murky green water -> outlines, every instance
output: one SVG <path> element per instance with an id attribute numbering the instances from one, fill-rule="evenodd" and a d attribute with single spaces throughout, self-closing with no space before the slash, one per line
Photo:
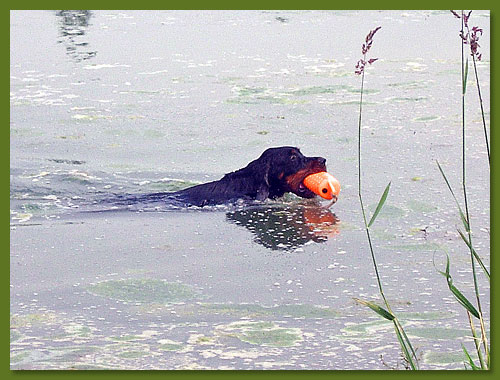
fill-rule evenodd
<path id="1" fill-rule="evenodd" d="M 394 327 L 352 299 L 380 300 L 357 197 L 357 122 L 360 78 L 353 74 L 362 41 L 370 29 L 380 25 L 371 53 L 380 59 L 367 70 L 364 99 L 363 174 L 365 202 L 372 213 L 387 183 L 392 180 L 390 196 L 372 230 L 377 258 L 386 296 L 407 330 L 420 358 L 421 369 L 463 368 L 462 342 L 472 351 L 466 317 L 433 264 L 444 265 L 446 251 L 451 257 L 454 283 L 469 296 L 473 291 L 468 253 L 456 230 L 461 224 L 452 199 L 434 161 L 438 159 L 459 194 L 461 170 L 460 43 L 458 36 L 459 24 L 448 11 L 224 11 L 185 12 L 99 11 L 80 12 L 14 11 L 11 16 L 11 369 L 403 369 Z M 328 168 L 342 183 L 341 200 L 327 211 L 319 200 L 307 201 L 292 196 L 258 205 L 193 210 L 173 209 L 161 204 L 114 208 L 105 200 L 111 196 L 175 190 L 216 178 L 246 165 L 269 146 L 298 145 L 304 154 L 326 156 Z M 473 79 L 470 75 L 467 99 L 468 187 L 475 248 L 489 266 L 489 171 Z M 485 30 L 481 45 L 483 60 L 477 65 L 489 119 L 489 12 L 474 11 L 472 21 Z M 489 286 L 480 274 L 485 310 L 489 320 Z"/>

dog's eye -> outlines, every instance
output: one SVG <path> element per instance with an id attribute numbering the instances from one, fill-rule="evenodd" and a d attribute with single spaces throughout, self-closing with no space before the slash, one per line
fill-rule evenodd
<path id="1" fill-rule="evenodd" d="M 296 154 L 292 154 L 290 157 L 290 160 L 295 161 L 297 159 L 297 155 Z"/>

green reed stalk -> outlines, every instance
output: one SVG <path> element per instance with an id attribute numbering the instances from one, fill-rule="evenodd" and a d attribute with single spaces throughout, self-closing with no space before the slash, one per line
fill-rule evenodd
<path id="1" fill-rule="evenodd" d="M 368 225 L 363 200 L 362 194 L 361 179 L 361 136 L 362 114 L 362 108 L 365 72 L 363 70 L 361 80 L 360 103 L 359 111 L 358 132 L 358 195 L 360 203 L 363 219 L 371 254 L 374 267 L 376 275 L 379 291 L 387 307 L 389 308 L 388 302 L 384 294 L 376 261 L 372 244 L 372 242 Z M 366 55 L 364 57 L 366 60 Z"/>
<path id="2" fill-rule="evenodd" d="M 372 244 L 370 233 L 367 222 L 366 214 L 363 202 L 361 187 L 361 128 L 362 102 L 364 83 L 364 72 L 363 70 L 361 84 L 360 106 L 359 115 L 358 138 L 358 194 L 363 217 L 363 221 L 364 223 L 371 254 L 374 267 L 376 275 L 379 291 L 386 305 L 389 310 L 389 305 L 387 300 L 384 294 L 376 261 Z"/>
<path id="3" fill-rule="evenodd" d="M 488 136 L 485 118 L 484 112 L 483 103 L 480 86 L 479 79 L 477 71 L 476 59 L 474 55 L 472 55 L 473 63 L 477 88 L 478 95 L 480 106 L 482 118 L 483 128 L 488 158 L 488 163 L 490 166 L 490 149 Z"/>
<path id="4" fill-rule="evenodd" d="M 360 100 L 358 126 L 358 195 L 362 212 L 364 225 L 369 245 L 372 260 L 376 276 L 379 292 L 387 309 L 386 310 L 372 302 L 355 299 L 358 302 L 369 307 L 384 318 L 393 322 L 395 331 L 397 337 L 406 360 L 412 370 L 418 369 L 418 362 L 415 351 L 411 343 L 400 322 L 394 314 L 384 293 L 370 233 L 370 227 L 375 220 L 387 197 L 391 183 L 388 184 L 369 222 L 368 223 L 362 195 L 361 156 L 361 145 L 362 113 L 364 85 L 365 70 L 365 65 L 373 63 L 376 59 L 366 60 L 366 54 L 371 46 L 373 36 L 380 27 L 379 27 L 369 33 L 362 48 L 363 59 L 358 62 L 356 74 L 361 74 Z"/>
<path id="5" fill-rule="evenodd" d="M 479 95 L 487 148 L 489 160 L 489 148 L 481 96 L 475 61 L 476 56 L 480 59 L 481 55 L 478 51 L 478 33 L 482 34 L 482 30 L 474 26 L 471 33 L 468 26 L 468 23 L 472 10 L 466 16 L 463 10 L 460 15 L 453 11 L 454 16 L 461 19 L 461 53 L 462 109 L 462 186 L 465 209 L 465 214 L 461 209 L 460 205 L 441 167 L 438 162 L 438 167 L 456 203 L 467 234 L 467 238 L 459 229 L 458 231 L 461 237 L 469 248 L 477 310 L 467 299 L 452 283 L 451 277 L 449 273 L 449 258 L 447 258 L 446 272 L 439 272 L 446 277 L 450 290 L 458 301 L 466 310 L 476 351 L 480 365 L 480 368 L 475 365 L 464 346 L 463 350 L 472 369 L 489 369 L 490 365 L 490 357 L 486 332 L 482 310 L 476 271 L 476 259 L 479 264 L 487 276 L 488 281 L 490 276 L 482 261 L 473 248 L 466 180 L 466 129 L 465 106 L 465 98 L 467 86 L 468 68 L 468 60 L 465 59 L 465 45 L 470 45 L 470 49 L 474 64 Z M 472 316 L 479 319 L 481 337 L 478 336 Z M 464 34 L 464 25 L 467 30 L 467 35 Z M 486 363 L 483 355 L 483 350 L 486 357 Z"/>
<path id="6" fill-rule="evenodd" d="M 489 141 L 486 124 L 482 97 L 479 79 L 477 69 L 476 56 L 478 57 L 477 59 L 480 60 L 482 55 L 477 52 L 478 43 L 477 45 L 477 33 L 482 33 L 481 29 L 477 28 L 473 28 L 474 33 L 471 33 L 468 23 L 465 25 L 467 30 L 468 42 L 470 46 L 473 63 L 475 77 L 478 96 L 480 107 L 482 119 L 483 127 L 485 142 L 488 158 L 488 164 L 490 164 L 490 150 Z"/>
<path id="7" fill-rule="evenodd" d="M 462 94 L 462 180 L 465 209 L 465 215 L 468 226 L 467 231 L 469 243 L 474 288 L 481 327 L 484 326 L 482 310 L 476 271 L 476 262 L 473 248 L 471 228 L 466 183 L 466 132 L 465 109 L 465 100 L 468 69 L 468 58 L 464 65 L 464 51 L 466 42 L 462 38 L 461 49 L 461 58 L 462 62 L 461 67 L 463 87 Z M 485 368 L 485 364 L 482 355 L 477 339 L 473 339 L 476 344 L 476 350 L 481 364 L 481 368 Z M 465 18 L 464 12 L 462 9 L 461 28 L 461 35 L 464 36 L 464 24 Z M 481 339 L 484 346 L 485 352 L 489 358 L 487 343 L 485 340 Z M 475 329 L 473 324 L 470 323 L 473 336 L 476 337 Z M 483 332 L 481 336 L 486 336 Z M 470 33 L 469 35 L 469 44 L 470 42 Z"/>

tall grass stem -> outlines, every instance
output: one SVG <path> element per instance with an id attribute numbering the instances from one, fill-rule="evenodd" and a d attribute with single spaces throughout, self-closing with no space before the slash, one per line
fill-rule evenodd
<path id="1" fill-rule="evenodd" d="M 366 53 L 371 47 L 373 36 L 380 27 L 370 31 L 366 38 L 366 42 L 362 48 L 363 58 L 358 62 L 356 73 L 361 75 L 360 99 L 358 125 L 358 193 L 360 205 L 372 260 L 376 276 L 379 292 L 388 311 L 388 312 L 370 302 L 361 302 L 374 310 L 380 315 L 392 321 L 394 325 L 395 332 L 406 360 L 412 370 L 418 369 L 418 362 L 416 353 L 408 337 L 399 321 L 392 311 L 389 303 L 384 293 L 376 259 L 370 234 L 370 227 L 375 220 L 386 199 L 390 186 L 390 182 L 387 186 L 383 194 L 369 223 L 368 224 L 362 194 L 362 172 L 361 159 L 362 113 L 365 72 L 366 63 L 371 64 L 377 60 L 373 58 L 366 62 Z"/>

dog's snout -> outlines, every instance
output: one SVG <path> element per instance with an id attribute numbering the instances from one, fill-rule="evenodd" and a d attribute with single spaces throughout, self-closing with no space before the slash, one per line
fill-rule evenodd
<path id="1" fill-rule="evenodd" d="M 313 161 L 316 168 L 321 169 L 325 171 L 326 171 L 326 159 L 322 157 L 313 157 Z"/>
<path id="2" fill-rule="evenodd" d="M 316 159 L 321 165 L 325 165 L 326 163 L 326 159 L 322 157 L 316 157 Z"/>

